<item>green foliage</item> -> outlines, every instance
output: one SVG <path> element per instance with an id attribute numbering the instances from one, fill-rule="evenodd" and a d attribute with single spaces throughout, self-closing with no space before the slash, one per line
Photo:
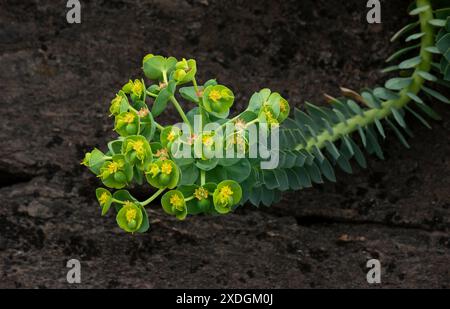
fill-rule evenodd
<path id="1" fill-rule="evenodd" d="M 390 79 L 383 86 L 355 91 L 343 88 L 341 98 L 327 97 L 329 105 L 320 106 L 309 103 L 292 110 L 287 101 L 278 93 L 263 89 L 253 94 L 245 111 L 230 119 L 229 114 L 235 100 L 232 90 L 213 79 L 199 85 L 196 80 L 197 64 L 193 59 L 178 59 L 149 54 L 143 58 L 143 69 L 146 80 L 140 79 L 131 80 L 122 87 L 111 102 L 109 112 L 115 119 L 114 129 L 120 137 L 108 143 L 106 154 L 96 148 L 86 155 L 82 163 L 98 176 L 107 188 L 120 189 L 113 194 L 103 187 L 96 190 L 96 197 L 102 209 L 102 215 L 106 215 L 112 205 L 117 213 L 117 223 L 124 231 L 141 233 L 150 229 L 146 207 L 162 194 L 161 205 L 166 213 L 183 221 L 188 215 L 223 215 L 231 212 L 244 203 L 269 206 L 281 199 L 283 192 L 307 188 L 325 181 L 336 181 L 336 167 L 349 174 L 354 172 L 354 160 L 362 169 L 367 167 L 364 151 L 383 160 L 382 142 L 392 132 L 405 147 L 409 147 L 407 136 L 413 136 L 407 124 L 411 116 L 430 129 L 427 117 L 438 120 L 440 116 L 429 106 L 429 98 L 448 104 L 450 100 L 439 90 L 450 86 L 450 8 L 438 1 L 418 0 L 411 6 L 410 15 L 417 20 L 403 28 L 393 36 L 392 41 L 403 39 L 405 44 L 386 61 L 392 63 L 384 72 L 398 72 L 398 76 Z M 219 150 L 239 149 L 246 155 L 254 144 L 249 138 L 250 123 L 268 131 L 279 129 L 279 163 L 276 169 L 261 169 L 262 158 L 237 157 L 225 158 L 212 156 Z M 221 129 L 233 123 L 236 129 L 230 134 L 232 143 L 212 143 L 226 140 L 215 129 L 187 135 L 175 125 L 163 126 L 154 119 L 165 112 L 170 103 L 176 109 L 185 125 L 192 129 L 196 115 L 201 118 L 201 128 L 215 122 Z M 156 191 L 148 200 L 140 202 L 122 188 L 145 183 Z M 185 114 L 177 96 L 194 104 L 194 108 Z M 185 148 L 191 157 L 185 158 L 177 156 Z"/>

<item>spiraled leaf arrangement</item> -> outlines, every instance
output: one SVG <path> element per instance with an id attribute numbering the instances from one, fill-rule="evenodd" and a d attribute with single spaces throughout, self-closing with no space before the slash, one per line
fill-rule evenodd
<path id="1" fill-rule="evenodd" d="M 425 118 L 440 119 L 439 115 L 426 103 L 429 98 L 449 104 L 449 99 L 435 88 L 444 89 L 450 87 L 450 6 L 447 1 L 418 0 L 409 8 L 409 14 L 417 20 L 397 32 L 391 40 L 404 40 L 405 46 L 390 57 L 386 62 L 397 63 L 385 68 L 385 72 L 398 72 L 398 76 L 387 81 L 384 86 L 358 92 L 341 87 L 343 96 L 337 99 L 325 94 L 330 106 L 324 107 L 306 103 L 303 109 L 295 109 L 292 114 L 288 103 L 280 94 L 264 89 L 253 95 L 246 110 L 235 117 L 229 118 L 230 109 L 234 102 L 234 94 L 230 89 L 213 79 L 199 86 L 196 79 L 197 67 L 195 60 L 180 60 L 149 54 L 143 60 L 143 71 L 147 79 L 130 80 L 117 94 L 111 103 L 110 112 L 115 119 L 115 130 L 120 137 L 108 143 L 108 150 L 105 154 L 97 148 L 86 154 L 83 163 L 110 189 L 117 189 L 114 193 L 104 188 L 97 188 L 96 195 L 105 216 L 113 205 L 117 223 L 125 232 L 142 233 L 149 229 L 149 220 L 145 207 L 161 195 L 161 205 L 165 212 L 181 220 L 195 214 L 223 215 L 248 202 L 256 206 L 263 205 L 268 206 L 280 200 L 282 192 L 311 187 L 313 183 L 320 184 L 323 180 L 336 181 L 335 171 L 336 165 L 345 172 L 352 173 L 351 160 L 355 160 L 361 167 L 366 168 L 366 160 L 362 149 L 383 159 L 380 141 L 386 138 L 385 126 L 390 127 L 403 145 L 409 148 L 406 136 L 412 136 L 404 118 L 408 112 L 428 128 L 432 128 Z M 207 149 L 213 146 L 214 131 L 203 132 L 186 139 L 178 127 L 161 125 L 155 120 L 169 104 L 173 104 L 185 124 L 191 128 L 194 116 L 200 116 L 202 126 L 214 122 L 224 126 L 231 122 L 238 128 L 234 133 L 235 147 L 248 148 L 248 126 L 266 124 L 265 129 L 278 127 L 280 140 L 279 147 L 280 161 L 277 169 L 264 169 L 260 167 L 261 160 L 244 158 L 222 159 L 206 158 L 176 159 L 170 150 L 174 143 L 180 142 L 193 148 L 199 144 Z M 145 201 L 139 201 L 123 188 L 145 183 L 156 192 Z M 185 114 L 176 94 L 197 106 Z"/>

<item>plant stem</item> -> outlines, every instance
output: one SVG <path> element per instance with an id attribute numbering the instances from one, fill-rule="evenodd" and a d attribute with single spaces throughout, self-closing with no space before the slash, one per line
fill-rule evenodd
<path id="1" fill-rule="evenodd" d="M 186 197 L 185 202 L 187 202 L 192 200 L 196 197 L 192 196 L 187 198 Z"/>
<path id="2" fill-rule="evenodd" d="M 142 206 L 146 206 L 147 205 L 157 198 L 159 195 L 165 191 L 165 188 L 161 189 L 160 189 L 148 199 L 142 202 L 141 203 Z"/>
<path id="3" fill-rule="evenodd" d="M 126 203 L 123 201 L 121 201 L 113 198 L 112 201 L 112 202 L 124 205 Z"/>
<path id="4" fill-rule="evenodd" d="M 159 129 L 161 132 L 164 128 L 164 127 L 155 121 L 155 124 L 158 130 Z"/>
<path id="5" fill-rule="evenodd" d="M 246 128 L 248 126 L 259 122 L 259 118 L 257 118 L 251 121 L 246 124 Z"/>
<path id="6" fill-rule="evenodd" d="M 296 150 L 300 150 L 304 149 L 310 151 L 315 147 L 324 148 L 327 142 L 333 142 L 339 139 L 343 136 L 349 135 L 355 131 L 360 127 L 365 127 L 374 122 L 386 118 L 392 114 L 392 108 L 400 109 L 406 106 L 411 100 L 408 93 L 416 95 L 419 93 L 425 80 L 417 73 L 420 71 L 429 72 L 431 68 L 432 58 L 432 54 L 425 49 L 434 45 L 434 29 L 428 22 L 433 19 L 433 9 L 432 11 L 430 0 L 417 0 L 417 7 L 428 6 L 430 7 L 420 14 L 420 23 L 421 31 L 426 34 L 421 38 L 421 44 L 420 55 L 423 61 L 416 68 L 411 77 L 412 81 L 410 85 L 399 93 L 399 98 L 394 100 L 383 102 L 380 109 L 375 108 L 368 110 L 361 115 L 357 115 L 347 120 L 347 123 L 339 123 L 333 126 L 333 134 L 327 131 L 325 131 L 314 138 L 309 139 L 306 145 L 297 145 Z"/>
<path id="7" fill-rule="evenodd" d="M 138 109 L 137 111 L 133 106 L 132 107 L 130 103 L 129 106 L 130 110 L 131 110 L 136 113 L 139 113 Z"/>
<path id="8" fill-rule="evenodd" d="M 198 84 L 195 78 L 195 76 L 192 81 L 193 83 L 194 89 L 199 101 L 198 108 L 199 106 L 200 120 L 200 127 L 201 131 L 203 130 L 204 118 L 206 118 L 204 112 L 202 100 L 202 97 L 199 96 L 199 91 Z"/>
<path id="9" fill-rule="evenodd" d="M 198 95 L 199 91 L 198 84 L 195 78 L 195 76 L 192 81 L 193 83 L 194 89 L 197 95 Z"/>
<path id="10" fill-rule="evenodd" d="M 146 94 L 149 96 L 156 98 L 159 96 L 148 91 L 146 91 Z"/>
<path id="11" fill-rule="evenodd" d="M 193 132 L 193 130 L 192 126 L 189 121 L 186 115 L 181 107 L 179 103 L 174 96 L 171 96 L 170 98 L 171 102 L 172 102 L 183 120 L 190 128 L 191 132 Z"/>
<path id="12" fill-rule="evenodd" d="M 201 186 L 203 186 L 206 182 L 206 172 L 203 170 L 201 170 Z"/>

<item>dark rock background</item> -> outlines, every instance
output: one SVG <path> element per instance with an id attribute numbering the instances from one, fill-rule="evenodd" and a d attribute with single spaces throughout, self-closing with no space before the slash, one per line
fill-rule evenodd
<path id="1" fill-rule="evenodd" d="M 416 137 L 410 140 L 411 149 L 406 151 L 391 133 L 384 143 L 386 162 L 370 156 L 368 170 L 359 170 L 351 177 L 338 172 L 338 184 L 327 184 L 299 192 L 286 194 L 281 202 L 271 208 L 255 209 L 249 205 L 226 217 L 193 217 L 183 223 L 170 218 L 156 204 L 150 211 L 152 230 L 144 235 L 128 236 L 117 229 L 113 215 L 102 219 L 93 191 L 100 182 L 79 164 L 85 151 L 105 145 L 114 135 L 107 111 L 114 94 L 128 79 L 140 76 L 141 59 L 148 52 L 198 59 L 200 81 L 215 77 L 236 91 L 238 98 L 237 109 L 242 108 L 254 91 L 266 86 L 279 91 L 299 108 L 305 100 L 321 103 L 324 91 L 335 96 L 340 85 L 357 89 L 382 83 L 385 78 L 377 71 L 394 47 L 388 38 L 407 21 L 407 1 L 383 1 L 382 25 L 369 25 L 365 20 L 366 0 L 245 1 L 241 0 L 112 0 L 82 1 L 82 25 L 66 24 L 66 1 L 24 1 L 0 0 L 0 140 L 0 288 L 43 288 L 70 287 L 66 282 L 66 261 L 75 257 L 82 261 L 82 287 L 195 288 L 230 288 L 370 287 L 366 282 L 366 260 L 380 258 L 383 272 L 381 287 L 450 287 L 450 237 L 449 233 L 450 181 L 450 109 L 436 102 L 430 102 L 443 116 L 443 121 L 433 123 L 433 131 L 426 130 L 412 118 L 409 122 Z M 171 110 L 164 114 L 162 122 L 176 121 L 176 113 Z"/>

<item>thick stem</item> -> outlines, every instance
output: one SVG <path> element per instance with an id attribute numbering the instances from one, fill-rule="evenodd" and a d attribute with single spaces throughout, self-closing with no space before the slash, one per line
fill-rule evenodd
<path id="1" fill-rule="evenodd" d="M 400 109 L 406 106 L 411 100 L 407 93 L 418 95 L 424 83 L 424 79 L 417 72 L 422 71 L 428 72 L 431 68 L 432 54 L 425 49 L 434 45 L 434 29 L 428 22 L 433 19 L 433 11 L 431 5 L 430 0 L 417 0 L 417 7 L 429 6 L 428 9 L 420 14 L 420 23 L 421 31 L 426 34 L 421 38 L 421 45 L 420 54 L 422 61 L 416 68 L 412 76 L 412 83 L 406 88 L 399 93 L 399 98 L 395 100 L 390 100 L 383 103 L 381 109 L 372 109 L 368 110 L 361 115 L 357 115 L 347 120 L 347 123 L 342 123 L 336 124 L 333 128 L 333 135 L 325 131 L 316 137 L 308 140 L 307 145 L 297 145 L 296 150 L 305 149 L 310 152 L 314 147 L 323 148 L 327 142 L 333 142 L 339 139 L 343 136 L 349 135 L 355 131 L 360 127 L 365 127 L 374 122 L 388 117 L 392 112 L 392 108 Z"/>

